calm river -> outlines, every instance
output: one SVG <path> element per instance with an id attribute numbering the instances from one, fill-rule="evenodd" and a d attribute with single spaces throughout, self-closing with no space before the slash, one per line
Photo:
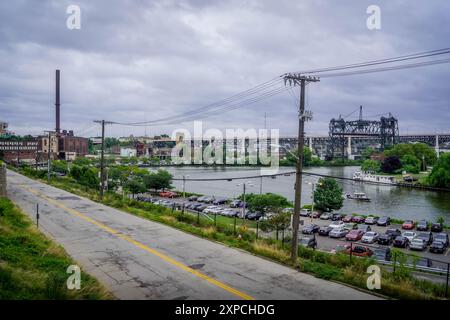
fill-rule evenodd
<path id="1" fill-rule="evenodd" d="M 384 215 L 402 219 L 410 218 L 415 220 L 420 219 L 426 219 L 434 222 L 438 216 L 443 216 L 447 224 L 450 224 L 450 193 L 409 189 L 391 186 L 380 186 L 349 181 L 338 180 L 339 184 L 344 188 L 344 193 L 363 192 L 373 201 L 367 203 L 354 200 L 344 199 L 344 206 L 339 212 L 344 213 L 354 213 Z M 221 181 L 210 181 L 204 182 L 186 181 L 186 191 L 219 197 L 236 197 L 242 193 L 242 185 L 236 185 L 245 181 L 249 181 L 254 185 L 247 188 L 247 193 L 260 193 L 261 178 L 245 180 Z M 245 167 L 169 167 L 165 169 L 173 174 L 174 178 L 180 178 L 184 175 L 190 178 L 206 178 L 239 177 L 259 175 L 261 171 L 257 168 Z M 262 193 L 268 192 L 280 194 L 293 201 L 294 197 L 294 187 L 295 175 L 279 176 L 275 179 L 269 178 L 262 179 Z M 347 177 L 351 178 L 353 174 L 360 167 L 315 167 L 304 170 L 311 172 L 322 174 Z M 306 182 L 317 181 L 315 177 L 304 176 L 302 199 L 302 204 L 311 204 L 311 185 Z M 182 190 L 182 181 L 174 181 L 175 190 Z M 280 168 L 280 173 L 296 170 L 294 168 Z"/>

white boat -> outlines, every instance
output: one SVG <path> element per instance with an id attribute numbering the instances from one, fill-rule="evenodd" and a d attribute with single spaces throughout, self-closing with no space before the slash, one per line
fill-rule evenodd
<path id="1" fill-rule="evenodd" d="M 353 175 L 353 179 L 359 181 L 363 181 L 377 183 L 390 184 L 394 184 L 395 180 L 393 176 L 377 175 L 378 174 L 368 173 L 359 171 L 355 171 Z"/>
<path id="2" fill-rule="evenodd" d="M 354 192 L 354 195 L 348 194 L 345 196 L 349 199 L 352 199 L 362 201 L 370 202 L 370 198 L 368 198 L 366 194 L 362 192 Z"/>

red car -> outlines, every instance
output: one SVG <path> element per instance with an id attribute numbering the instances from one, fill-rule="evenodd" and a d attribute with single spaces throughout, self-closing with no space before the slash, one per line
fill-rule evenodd
<path id="1" fill-rule="evenodd" d="M 352 230 L 345 236 L 346 240 L 352 241 L 356 241 L 361 239 L 364 233 L 362 230 Z"/>
<path id="2" fill-rule="evenodd" d="M 165 192 L 161 192 L 158 194 L 162 197 L 171 198 L 173 198 L 177 196 L 177 193 L 171 191 L 167 191 Z"/>
<path id="3" fill-rule="evenodd" d="M 402 229 L 408 230 L 412 230 L 414 227 L 414 221 L 410 220 L 406 220 L 402 225 Z"/>
<path id="4" fill-rule="evenodd" d="M 365 218 L 360 216 L 353 216 L 352 218 L 352 222 L 357 223 L 363 223 L 365 222 Z"/>
<path id="5" fill-rule="evenodd" d="M 348 246 L 347 247 L 343 252 L 343 253 L 350 254 L 350 253 L 355 256 L 368 257 L 372 256 L 373 254 L 373 252 L 369 247 L 357 245 L 353 245 L 352 247 Z"/>
<path id="6" fill-rule="evenodd" d="M 347 215 L 343 217 L 342 220 L 343 222 L 347 223 L 352 221 L 353 216 L 351 215 Z"/>

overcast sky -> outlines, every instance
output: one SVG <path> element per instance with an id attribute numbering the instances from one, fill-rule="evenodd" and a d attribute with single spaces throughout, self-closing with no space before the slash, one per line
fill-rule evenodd
<path id="1" fill-rule="evenodd" d="M 54 129 L 54 69 L 61 69 L 61 97 L 62 127 L 84 136 L 99 135 L 99 127 L 91 123 L 95 119 L 128 122 L 152 120 L 189 111 L 238 93 L 287 72 L 352 63 L 450 47 L 450 2 L 446 0 L 423 1 L 399 0 L 379 1 L 351 0 L 195 1 L 114 1 L 110 0 L 80 1 L 30 1 L 17 0 L 0 2 L 0 120 L 8 122 L 11 130 L 21 134 L 40 134 L 43 130 Z M 306 107 L 314 112 L 314 120 L 307 123 L 306 134 L 327 135 L 330 118 L 349 114 L 361 104 L 367 117 L 387 112 L 397 116 L 401 133 L 436 132 L 450 132 L 450 63 L 436 66 L 338 78 L 331 78 L 309 85 Z M 204 119 L 204 128 L 263 128 L 266 111 L 268 128 L 279 128 L 282 136 L 295 135 L 297 128 L 297 105 L 298 87 L 292 92 L 285 92 L 259 103 Z M 171 126 L 128 127 L 115 125 L 107 128 L 108 135 L 116 136 L 171 133 L 174 128 L 192 128 L 192 121 Z M 81 30 L 69 30 L 66 26 L 66 7 L 73 3 L 81 8 Z M 371 3 L 381 7 L 381 30 L 368 30 L 366 9 Z"/>

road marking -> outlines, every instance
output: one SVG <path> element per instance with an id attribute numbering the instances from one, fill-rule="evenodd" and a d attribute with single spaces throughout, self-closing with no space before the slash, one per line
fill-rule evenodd
<path id="1" fill-rule="evenodd" d="M 450 250 L 450 249 L 447 249 L 446 254 L 445 252 L 445 256 L 447 256 Z"/>
<path id="2" fill-rule="evenodd" d="M 114 229 L 109 227 L 102 223 L 95 220 L 76 210 L 67 207 L 61 203 L 25 185 L 19 185 L 24 189 L 54 205 L 76 216 L 77 216 L 107 232 L 116 236 L 150 253 L 173 265 L 198 277 L 216 286 L 245 300 L 255 300 L 254 298 L 231 287 L 183 264 L 156 250 L 149 247 Z"/>

